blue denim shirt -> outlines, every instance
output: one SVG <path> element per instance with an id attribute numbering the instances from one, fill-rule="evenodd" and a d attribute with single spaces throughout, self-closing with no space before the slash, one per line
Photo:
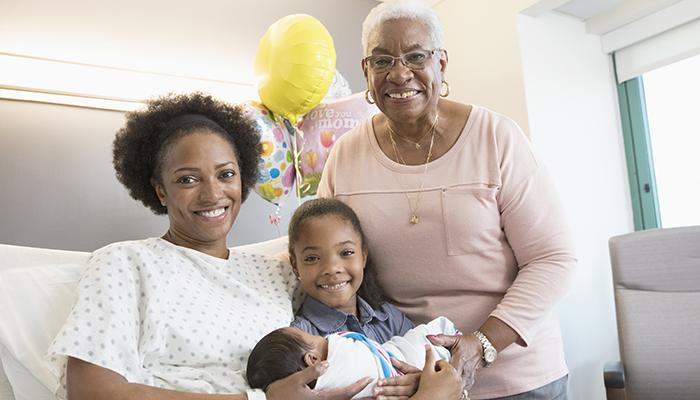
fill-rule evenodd
<path id="1" fill-rule="evenodd" d="M 315 335 L 324 336 L 334 333 L 345 331 L 358 332 L 379 343 L 384 343 L 394 336 L 402 336 L 410 329 L 414 327 L 413 323 L 397 308 L 387 302 L 382 305 L 379 310 L 375 310 L 364 300 L 358 296 L 357 301 L 360 318 L 328 306 L 308 295 L 291 326 Z"/>

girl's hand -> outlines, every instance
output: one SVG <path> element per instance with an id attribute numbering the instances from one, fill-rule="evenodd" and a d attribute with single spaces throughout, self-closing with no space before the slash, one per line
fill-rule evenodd
<path id="1" fill-rule="evenodd" d="M 430 334 L 428 338 L 433 344 L 442 346 L 449 349 L 452 357 L 450 363 L 461 377 L 462 381 L 463 390 L 469 390 L 473 386 L 475 378 L 476 372 L 482 368 L 483 364 L 483 360 L 482 356 L 483 348 L 478 338 L 473 335 L 461 335 L 453 336 L 440 334 L 436 336 Z"/>
<path id="2" fill-rule="evenodd" d="M 411 400 L 431 400 L 435 399 L 448 400 L 460 400 L 464 392 L 462 388 L 462 381 L 456 369 L 445 360 L 439 360 L 435 363 L 435 356 L 430 345 L 426 345 L 426 360 L 425 367 L 421 375 L 420 384 L 418 390 Z"/>
<path id="3" fill-rule="evenodd" d="M 329 366 L 328 361 L 321 361 L 287 377 L 272 383 L 266 392 L 266 399 L 271 400 L 295 399 L 304 400 L 308 399 L 315 400 L 348 400 L 358 393 L 373 380 L 368 377 L 364 378 L 353 384 L 345 388 L 325 391 L 316 391 L 309 388 L 308 384 L 317 379 L 326 372 Z"/>
<path id="4" fill-rule="evenodd" d="M 392 357 L 391 360 L 394 366 L 405 375 L 394 377 L 381 379 L 377 382 L 377 386 L 373 391 L 373 395 L 378 396 L 376 400 L 404 400 L 409 398 L 415 394 L 419 385 L 421 374 L 421 370 L 417 368 Z"/>

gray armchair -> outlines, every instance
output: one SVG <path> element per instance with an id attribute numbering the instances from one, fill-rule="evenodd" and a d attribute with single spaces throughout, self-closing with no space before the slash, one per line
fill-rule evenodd
<path id="1" fill-rule="evenodd" d="M 647 230 L 614 237 L 609 241 L 612 266 L 621 362 L 610 362 L 605 365 L 604 377 L 608 399 L 626 399 L 630 400 L 651 399 L 700 399 L 700 226 Z"/>

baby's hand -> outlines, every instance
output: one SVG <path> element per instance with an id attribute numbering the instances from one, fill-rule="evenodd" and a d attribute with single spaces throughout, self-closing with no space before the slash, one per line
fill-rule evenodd
<path id="1" fill-rule="evenodd" d="M 410 398 L 417 391 L 420 381 L 422 371 L 417 368 L 392 357 L 391 360 L 393 365 L 404 374 L 403 376 L 393 377 L 380 379 L 377 383 L 377 387 L 373 389 L 373 395 L 378 396 L 376 400 L 397 400 Z"/>

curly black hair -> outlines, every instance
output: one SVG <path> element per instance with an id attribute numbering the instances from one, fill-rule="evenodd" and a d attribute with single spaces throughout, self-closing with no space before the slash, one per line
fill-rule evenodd
<path id="1" fill-rule="evenodd" d="M 167 150 L 177 139 L 194 132 L 203 130 L 220 136 L 232 145 L 240 169 L 242 190 L 242 202 L 246 199 L 257 178 L 260 156 L 262 152 L 261 137 L 253 121 L 245 117 L 240 107 L 218 100 L 204 92 L 195 92 L 188 94 L 175 94 L 171 93 L 150 99 L 146 103 L 146 108 L 126 114 L 126 124 L 116 134 L 112 147 L 113 163 L 117 178 L 126 188 L 132 198 L 141 202 L 158 215 L 167 214 L 167 207 L 162 205 L 151 182 L 153 178 L 161 183 L 161 167 Z M 174 130 L 168 129 L 168 123 L 177 117 L 189 114 L 201 115 L 216 123 L 197 120 L 185 124 Z"/>
<path id="2" fill-rule="evenodd" d="M 303 203 L 296 209 L 290 220 L 288 228 L 288 250 L 291 257 L 296 258 L 294 248 L 301 234 L 302 229 L 314 218 L 329 216 L 336 216 L 350 223 L 355 231 L 361 238 L 363 251 L 367 251 L 367 239 L 361 226 L 358 216 L 350 206 L 335 198 L 317 198 Z M 357 291 L 357 295 L 367 302 L 376 311 L 382 304 L 386 303 L 386 297 L 383 289 L 378 280 L 376 268 L 370 253 L 368 251 L 362 282 Z"/>

